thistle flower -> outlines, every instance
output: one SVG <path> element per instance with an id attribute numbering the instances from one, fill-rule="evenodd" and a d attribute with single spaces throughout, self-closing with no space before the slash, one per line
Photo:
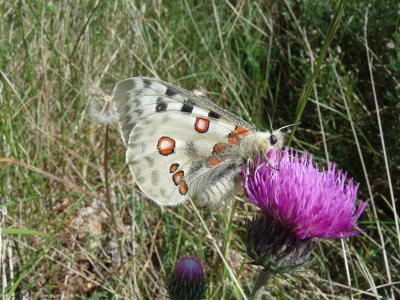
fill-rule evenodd
<path id="1" fill-rule="evenodd" d="M 312 157 L 305 153 L 301 155 L 287 148 L 283 152 L 279 150 L 271 151 L 264 158 L 258 157 L 251 166 L 243 168 L 244 182 L 243 186 L 252 203 L 260 208 L 260 215 L 249 224 L 245 240 L 247 252 L 255 264 L 261 265 L 265 268 L 277 272 L 295 271 L 298 267 L 308 260 L 316 238 L 347 238 L 355 235 L 360 232 L 354 229 L 356 222 L 367 204 L 361 200 L 357 209 L 355 205 L 358 185 L 354 185 L 352 179 L 346 181 L 346 173 L 336 170 L 335 164 L 329 164 L 327 170 L 320 171 L 312 162 Z"/>
<path id="2" fill-rule="evenodd" d="M 266 160 L 259 158 L 255 161 L 251 169 L 244 168 L 243 172 L 245 180 L 244 187 L 252 202 L 260 208 L 262 212 L 271 214 L 283 224 L 292 229 L 299 239 L 312 238 L 345 238 L 353 236 L 360 232 L 353 230 L 359 217 L 366 206 L 366 202 L 361 201 L 357 209 L 355 207 L 358 185 L 354 185 L 352 179 L 346 181 L 346 174 L 340 170 L 336 172 L 336 164 L 329 163 L 328 169 L 321 172 L 312 164 L 312 157 L 305 153 L 300 156 L 287 148 L 283 151 L 270 151 L 267 155 Z"/>
<path id="3" fill-rule="evenodd" d="M 178 261 L 168 282 L 167 287 L 168 293 L 170 298 L 174 300 L 199 300 L 204 299 L 205 295 L 206 287 L 206 283 L 204 275 L 202 266 L 199 259 L 195 257 L 181 257 Z"/>

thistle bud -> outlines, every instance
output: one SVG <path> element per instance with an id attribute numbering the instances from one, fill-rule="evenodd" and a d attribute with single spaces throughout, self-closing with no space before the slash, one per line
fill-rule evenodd
<path id="1" fill-rule="evenodd" d="M 174 300 L 199 300 L 204 299 L 206 290 L 206 281 L 204 275 L 202 266 L 199 259 L 195 257 L 181 257 L 178 261 L 168 282 L 167 287 L 169 297 Z"/>
<path id="2" fill-rule="evenodd" d="M 302 240 L 298 238 L 290 229 L 275 221 L 273 217 L 263 213 L 259 213 L 247 226 L 247 231 L 245 237 L 246 251 L 248 256 L 252 259 L 251 264 L 262 266 L 265 270 L 269 270 L 273 273 L 291 273 L 295 271 L 306 262 L 310 259 L 310 255 L 315 243 L 313 239 L 306 239 Z"/>

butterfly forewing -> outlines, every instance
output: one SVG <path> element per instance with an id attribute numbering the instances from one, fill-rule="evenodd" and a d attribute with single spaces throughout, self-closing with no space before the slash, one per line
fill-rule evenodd
<path id="1" fill-rule="evenodd" d="M 124 142 L 126 143 L 131 130 L 138 119 L 144 119 L 147 115 L 159 112 L 168 112 L 175 111 L 187 113 L 191 113 L 197 109 L 204 109 L 206 113 L 204 116 L 213 119 L 221 119 L 228 123 L 234 124 L 253 131 L 255 128 L 240 118 L 216 105 L 204 97 L 197 96 L 190 92 L 184 89 L 157 79 L 142 77 L 134 77 L 122 81 L 118 83 L 114 90 L 114 98 L 120 118 L 121 131 Z"/>

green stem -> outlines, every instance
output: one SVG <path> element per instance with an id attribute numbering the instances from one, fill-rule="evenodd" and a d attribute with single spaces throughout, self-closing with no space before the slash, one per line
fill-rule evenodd
<path id="1" fill-rule="evenodd" d="M 321 52 L 317 60 L 317 63 L 311 77 L 306 86 L 303 90 L 296 109 L 296 118 L 294 123 L 297 123 L 300 119 L 302 115 L 306 105 L 314 86 L 314 84 L 320 72 L 321 68 L 323 62 L 327 52 L 333 40 L 340 23 L 340 21 L 344 11 L 344 4 L 343 0 L 337 0 L 334 15 L 334 17 L 329 26 L 327 36 L 323 44 Z M 297 126 L 294 126 L 292 130 L 289 138 L 287 144 L 290 146 L 292 140 Z"/>
<path id="2" fill-rule="evenodd" d="M 264 288 L 267 284 L 272 274 L 270 271 L 263 269 L 259 272 L 257 280 L 254 286 L 250 299 L 254 300 L 258 300 L 261 299 L 262 293 L 263 295 Z"/>

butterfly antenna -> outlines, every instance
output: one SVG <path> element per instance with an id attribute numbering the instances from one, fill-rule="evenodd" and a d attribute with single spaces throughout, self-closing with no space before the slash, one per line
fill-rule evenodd
<path id="1" fill-rule="evenodd" d="M 272 121 L 270 116 L 269 111 L 266 105 L 264 105 L 266 110 L 270 126 L 271 132 L 275 131 L 273 130 Z M 265 98 L 264 103 L 266 100 Z"/>
<path id="2" fill-rule="evenodd" d="M 296 123 L 284 126 L 278 129 L 277 131 L 279 131 L 286 128 L 294 126 L 297 126 L 301 124 L 301 121 L 300 121 L 296 122 Z"/>
<path id="3" fill-rule="evenodd" d="M 270 116 L 267 110 L 267 114 L 270 126 L 271 130 L 272 133 L 273 131 L 272 121 Z"/>

